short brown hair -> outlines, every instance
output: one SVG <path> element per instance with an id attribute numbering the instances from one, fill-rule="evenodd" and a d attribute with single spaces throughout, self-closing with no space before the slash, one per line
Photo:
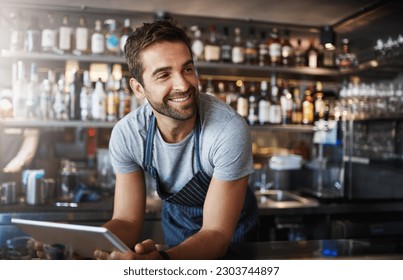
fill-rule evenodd
<path id="1" fill-rule="evenodd" d="M 151 23 L 144 23 L 143 26 L 137 28 L 127 40 L 124 50 L 125 51 L 126 61 L 128 65 L 130 74 L 141 84 L 143 85 L 142 75 L 144 70 L 141 59 L 141 53 L 144 49 L 153 44 L 158 42 L 169 41 L 169 42 L 180 41 L 186 44 L 191 54 L 192 54 L 189 38 L 188 37 L 182 28 L 178 27 L 176 24 L 169 20 L 164 20 L 162 21 L 158 21 Z"/>

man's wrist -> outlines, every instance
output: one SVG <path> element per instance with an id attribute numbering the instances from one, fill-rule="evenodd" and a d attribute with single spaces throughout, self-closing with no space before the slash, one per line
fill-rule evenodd
<path id="1" fill-rule="evenodd" d="M 163 260 L 171 260 L 171 259 L 167 252 L 162 250 L 159 250 L 159 253 Z"/>

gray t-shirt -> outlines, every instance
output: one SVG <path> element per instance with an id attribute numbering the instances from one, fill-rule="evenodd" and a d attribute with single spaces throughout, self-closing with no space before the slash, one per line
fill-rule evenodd
<path id="1" fill-rule="evenodd" d="M 228 105 L 214 97 L 200 92 L 197 103 L 199 116 L 201 120 L 200 153 L 202 168 L 209 175 L 221 180 L 235 180 L 253 173 L 253 164 L 251 138 L 249 128 L 245 120 Z M 152 112 L 150 105 L 146 103 L 119 121 L 113 129 L 109 145 L 112 164 L 116 173 L 127 173 L 136 171 L 143 168 L 143 163 L 147 130 L 149 126 L 149 118 Z M 156 169 L 160 180 L 168 192 L 176 192 L 186 185 L 191 178 L 198 172 L 196 158 L 194 152 L 194 130 L 183 140 L 178 143 L 166 143 L 157 128 L 153 141 L 154 145 L 152 164 Z"/>

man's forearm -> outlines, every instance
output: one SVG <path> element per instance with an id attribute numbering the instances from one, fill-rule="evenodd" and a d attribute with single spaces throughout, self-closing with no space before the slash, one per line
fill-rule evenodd
<path id="1" fill-rule="evenodd" d="M 226 237 L 221 232 L 213 230 L 202 230 L 187 239 L 180 244 L 165 251 L 169 254 L 171 259 L 218 259 L 224 256 L 227 251 L 228 247 L 230 243 L 230 238 Z"/>
<path id="2" fill-rule="evenodd" d="M 133 248 L 134 246 L 139 240 L 142 230 L 142 223 L 135 223 L 122 220 L 118 219 L 111 219 L 111 220 L 107 222 L 102 226 L 107 228 L 127 245 L 128 247 Z"/>

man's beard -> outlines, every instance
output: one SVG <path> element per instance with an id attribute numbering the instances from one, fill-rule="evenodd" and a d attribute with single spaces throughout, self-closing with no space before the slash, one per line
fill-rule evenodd
<path id="1" fill-rule="evenodd" d="M 190 119 L 194 116 L 197 107 L 196 103 L 198 95 L 195 87 L 191 86 L 186 92 L 180 92 L 176 91 L 172 92 L 164 98 L 162 103 L 157 103 L 148 101 L 152 108 L 159 113 L 173 119 L 181 121 L 185 121 Z M 169 99 L 182 97 L 190 95 L 189 99 L 190 98 L 194 98 L 193 102 L 181 108 L 174 107 L 169 105 Z"/>

